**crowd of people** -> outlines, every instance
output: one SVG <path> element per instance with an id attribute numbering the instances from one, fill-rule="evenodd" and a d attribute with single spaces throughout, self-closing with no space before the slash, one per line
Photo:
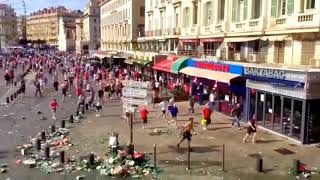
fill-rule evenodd
<path id="1" fill-rule="evenodd" d="M 85 109 L 94 108 L 96 112 L 96 116 L 100 118 L 104 104 L 113 99 L 122 99 L 122 81 L 131 79 L 134 80 L 144 80 L 143 76 L 143 72 L 118 66 L 105 67 L 91 64 L 85 61 L 86 57 L 70 53 L 33 51 L 34 52 L 13 52 L 2 59 L 1 67 L 5 68 L 5 73 L 4 78 L 7 86 L 15 83 L 15 72 L 19 67 L 23 71 L 27 70 L 35 74 L 33 82 L 34 88 L 34 96 L 44 97 L 51 87 L 54 91 L 55 95 L 49 105 L 52 112 L 52 118 L 57 120 L 57 111 L 61 107 L 58 102 L 61 95 L 61 102 L 64 103 L 68 97 L 74 94 L 77 96 L 77 105 L 76 110 L 78 114 L 84 113 Z M 161 76 L 157 78 L 156 74 L 152 81 L 155 91 L 159 91 L 163 86 L 175 86 L 184 87 L 185 93 L 189 94 L 189 101 L 188 99 L 190 117 L 194 117 L 195 113 L 196 96 L 192 92 L 192 88 L 182 81 L 177 81 L 172 85 L 173 80 L 168 80 Z M 178 129 L 178 120 L 179 108 L 175 101 L 175 97 L 171 97 L 170 100 L 163 100 L 158 104 L 160 113 L 159 118 L 164 118 L 169 127 L 172 123 Z M 214 88 L 208 94 L 208 103 L 203 106 L 201 123 L 203 126 L 203 130 L 207 130 L 208 126 L 213 124 L 212 119 L 215 108 L 215 99 Z M 190 118 L 190 120 L 182 129 L 181 135 L 183 137 L 179 144 L 186 139 L 191 141 L 194 118 Z M 240 120 L 242 116 L 242 108 L 239 103 L 232 111 L 231 114 L 234 118 L 232 125 L 236 124 L 240 129 Z M 249 123 L 247 133 L 243 139 L 244 143 L 250 134 L 254 134 L 252 142 L 255 143 L 256 127 L 255 117 Z M 147 107 L 143 106 L 139 110 L 140 117 L 143 122 L 143 128 L 147 127 L 149 111 Z M 27 88 L 26 82 L 23 78 L 20 82 L 20 89 L 22 89 L 21 97 L 22 99 L 25 93 L 33 91 Z M 205 87 L 200 83 L 197 88 L 202 88 L 201 93 Z M 201 106 L 204 100 L 200 97 L 199 103 Z"/>

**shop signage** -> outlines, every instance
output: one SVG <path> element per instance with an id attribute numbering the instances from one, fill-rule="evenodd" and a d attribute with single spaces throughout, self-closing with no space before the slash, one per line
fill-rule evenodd
<path id="1" fill-rule="evenodd" d="M 277 79 L 284 80 L 286 79 L 286 71 L 282 70 L 272 69 L 259 68 L 251 67 L 245 67 L 245 75 L 256 76 L 267 78 Z"/>
<path id="2" fill-rule="evenodd" d="M 230 68 L 229 65 L 219 64 L 208 63 L 202 62 L 194 62 L 194 67 L 204 69 L 216 71 L 225 72 L 230 72 Z"/>

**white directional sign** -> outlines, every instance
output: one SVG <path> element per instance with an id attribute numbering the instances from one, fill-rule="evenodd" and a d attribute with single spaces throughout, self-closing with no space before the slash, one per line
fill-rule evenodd
<path id="1" fill-rule="evenodd" d="M 127 88 L 126 87 L 122 89 L 122 95 L 125 97 L 140 98 L 146 98 L 150 96 L 148 90 L 144 89 L 141 89 Z"/>
<path id="2" fill-rule="evenodd" d="M 151 83 L 149 82 L 133 81 L 134 80 L 126 80 L 122 82 L 123 86 L 128 87 L 132 87 L 144 89 L 150 89 L 151 87 Z"/>
<path id="3" fill-rule="evenodd" d="M 127 98 L 123 98 L 122 101 L 124 105 L 131 105 L 144 106 L 148 106 L 146 105 L 151 104 L 151 98 L 145 99 L 141 99 Z"/>

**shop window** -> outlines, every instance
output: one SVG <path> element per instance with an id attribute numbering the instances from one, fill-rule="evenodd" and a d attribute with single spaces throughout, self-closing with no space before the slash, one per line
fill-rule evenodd
<path id="1" fill-rule="evenodd" d="M 196 1 L 194 2 L 193 3 L 193 24 L 196 25 L 197 24 L 198 12 L 198 2 Z"/>

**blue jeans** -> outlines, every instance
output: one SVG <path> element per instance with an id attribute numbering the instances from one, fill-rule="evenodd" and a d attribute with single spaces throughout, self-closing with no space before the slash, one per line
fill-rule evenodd
<path id="1" fill-rule="evenodd" d="M 236 116 L 235 115 L 232 123 L 232 127 L 234 124 L 235 123 L 237 123 L 237 125 L 240 129 L 240 118 L 239 118 Z"/>

